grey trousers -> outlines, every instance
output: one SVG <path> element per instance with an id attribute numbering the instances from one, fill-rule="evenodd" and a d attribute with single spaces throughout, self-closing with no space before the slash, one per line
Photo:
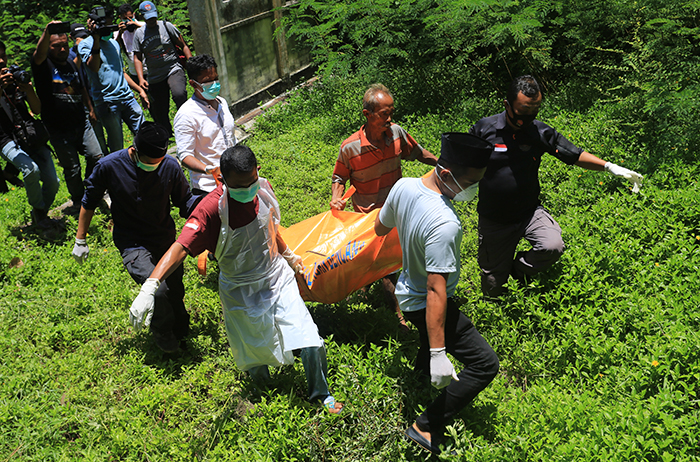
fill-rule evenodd
<path id="1" fill-rule="evenodd" d="M 478 262 L 481 269 L 481 277 L 482 291 L 487 295 L 496 296 L 503 292 L 503 286 L 507 281 L 510 274 L 517 276 L 527 275 L 532 276 L 548 268 L 558 260 L 564 251 L 565 246 L 561 236 L 562 232 L 560 226 L 543 207 L 539 206 L 532 215 L 519 222 L 505 224 L 496 222 L 480 216 L 478 225 L 479 235 Z M 525 238 L 533 247 L 529 251 L 521 252 L 514 256 L 516 248 L 521 238 Z"/>
<path id="2" fill-rule="evenodd" d="M 300 354 L 307 381 L 309 397 L 309 401 L 314 402 L 319 400 L 323 401 L 326 397 L 330 395 L 327 379 L 328 374 L 327 369 L 327 361 L 325 347 L 309 347 L 300 349 Z M 269 368 L 265 365 L 254 367 L 248 370 L 249 375 L 254 379 L 263 382 L 270 379 Z"/>

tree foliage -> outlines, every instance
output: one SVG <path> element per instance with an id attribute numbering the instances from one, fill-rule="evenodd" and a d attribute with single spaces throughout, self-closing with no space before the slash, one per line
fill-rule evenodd
<path id="1" fill-rule="evenodd" d="M 368 80 L 382 79 L 394 83 L 407 93 L 422 95 L 414 105 L 438 110 L 448 108 L 456 99 L 475 91 L 503 91 L 511 77 L 527 73 L 535 75 L 550 93 L 572 84 L 580 86 L 578 104 L 584 107 L 601 98 L 619 101 L 634 95 L 645 102 L 639 108 L 644 114 L 658 114 L 670 111 L 669 104 L 682 101 L 679 110 L 695 105 L 687 98 L 698 91 L 698 38 L 700 34 L 700 2 L 696 0 L 593 0 L 441 0 L 301 0 L 290 8 L 285 24 L 288 33 L 302 39 L 310 48 L 323 74 L 365 74 Z"/>

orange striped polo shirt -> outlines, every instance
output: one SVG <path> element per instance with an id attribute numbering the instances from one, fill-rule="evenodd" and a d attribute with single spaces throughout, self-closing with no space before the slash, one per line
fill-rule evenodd
<path id="1" fill-rule="evenodd" d="M 332 182 L 344 184 L 349 180 L 356 190 L 352 198 L 354 210 L 358 212 L 366 213 L 383 205 L 391 188 L 401 177 L 401 159 L 415 160 L 424 149 L 401 127 L 392 123 L 391 128 L 391 134 L 384 137 L 384 146 L 374 146 L 368 140 L 364 131 L 364 126 L 349 137 L 342 143 L 333 173 Z"/>

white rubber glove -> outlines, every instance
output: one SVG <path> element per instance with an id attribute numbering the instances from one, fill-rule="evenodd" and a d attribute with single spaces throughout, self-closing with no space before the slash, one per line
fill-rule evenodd
<path id="1" fill-rule="evenodd" d="M 160 285 L 160 280 L 153 278 L 149 278 L 142 286 L 139 294 L 133 302 L 130 308 L 130 313 L 129 318 L 131 323 L 138 332 L 143 327 L 147 327 L 150 325 L 154 310 L 155 294 Z"/>
<path id="2" fill-rule="evenodd" d="M 605 170 L 617 176 L 622 177 L 630 181 L 634 184 L 632 191 L 635 193 L 638 193 L 642 182 L 643 176 L 638 173 L 633 171 L 610 162 L 608 162 L 604 165 Z"/>
<path id="3" fill-rule="evenodd" d="M 301 257 L 293 253 L 288 246 L 282 255 L 289 265 L 295 272 L 295 273 L 299 274 L 303 273 L 304 269 Z"/>
<path id="4" fill-rule="evenodd" d="M 445 347 L 440 348 L 430 348 L 430 366 L 431 384 L 435 387 L 439 389 L 443 388 L 449 385 L 451 379 L 458 381 L 459 379 L 452 364 L 446 355 Z"/>
<path id="5" fill-rule="evenodd" d="M 89 248 L 86 242 L 86 239 L 80 239 L 76 238 L 74 247 L 72 251 L 72 255 L 76 262 L 80 264 L 84 263 L 87 258 L 89 254 Z"/>

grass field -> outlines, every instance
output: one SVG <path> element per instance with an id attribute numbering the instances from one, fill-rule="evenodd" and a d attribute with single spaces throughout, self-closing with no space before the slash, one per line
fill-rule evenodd
<path id="1" fill-rule="evenodd" d="M 308 304 L 327 344 L 332 391 L 347 407 L 338 419 L 305 402 L 306 386 L 301 364 L 276 369 L 269 387 L 259 388 L 234 366 L 224 332 L 217 292 L 216 266 L 200 277 L 192 258 L 185 262 L 186 305 L 192 316 L 193 331 L 187 351 L 179 355 L 161 354 L 148 334 L 134 332 L 128 321 L 128 308 L 139 289 L 126 272 L 111 240 L 109 211 L 98 210 L 89 232 L 90 258 L 79 267 L 70 256 L 77 222 L 65 217 L 66 232 L 46 236 L 25 225 L 30 212 L 23 189 L 16 189 L 0 197 L 0 461 L 108 460 L 381 461 L 426 460 L 427 454 L 403 440 L 403 432 L 437 393 L 421 385 L 410 367 L 418 345 L 416 330 L 400 335 L 395 316 L 383 303 L 378 287 L 335 305 Z M 464 228 L 462 277 L 457 293 L 464 301 L 462 308 L 498 353 L 503 368 L 495 380 L 448 428 L 449 461 L 687 461 L 700 459 L 700 311 L 700 203 L 699 168 L 682 140 L 675 141 L 662 152 L 650 150 L 639 134 L 620 123 L 612 107 L 600 104 L 583 113 L 569 111 L 553 97 L 539 116 L 587 150 L 646 175 L 640 194 L 633 194 L 627 183 L 604 172 L 585 171 L 548 157 L 541 168 L 542 200 L 562 226 L 567 249 L 558 264 L 524 286 L 509 282 L 509 293 L 496 301 L 481 297 L 476 260 L 476 217 L 474 204 L 458 205 Z M 287 105 L 275 108 L 258 121 L 255 136 L 248 141 L 281 201 L 285 226 L 326 210 L 330 199 L 330 178 L 340 142 L 361 125 L 360 100 L 364 89 L 347 82 L 328 82 L 295 94 Z M 439 153 L 440 132 L 464 130 L 481 117 L 500 111 L 496 97 L 457 102 L 452 114 L 403 114 L 398 100 L 398 122 L 432 153 Z M 418 176 L 428 171 L 425 165 L 404 163 L 404 176 Z M 68 199 L 63 183 L 56 204 Z"/>

